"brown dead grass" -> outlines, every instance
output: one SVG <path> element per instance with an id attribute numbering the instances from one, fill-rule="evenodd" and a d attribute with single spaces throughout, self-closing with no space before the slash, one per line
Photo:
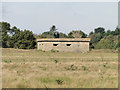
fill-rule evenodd
<path id="1" fill-rule="evenodd" d="M 61 52 L 53 52 L 55 53 L 49 52 L 45 52 L 34 50 L 29 50 L 9 49 L 2 49 L 3 53 L 2 58 L 3 63 L 2 66 L 3 73 L 2 74 L 2 84 L 3 88 L 46 88 L 44 87 L 51 88 L 117 88 L 118 86 L 118 54 L 110 50 L 106 51 L 105 50 L 95 51 L 91 51 L 87 53 L 73 53 L 69 52 L 65 53 Z M 62 81 L 61 85 L 55 81 L 58 80 Z M 54 60 L 58 61 L 56 64 Z"/>

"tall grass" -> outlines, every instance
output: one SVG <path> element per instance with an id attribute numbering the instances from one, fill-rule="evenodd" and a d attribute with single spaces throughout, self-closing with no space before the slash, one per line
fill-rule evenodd
<path id="1" fill-rule="evenodd" d="M 98 51 L 93 50 L 88 53 L 84 53 L 60 52 L 56 52 L 54 53 L 50 51 L 51 52 L 45 52 L 34 50 L 29 50 L 11 49 L 2 49 L 3 53 L 2 60 L 3 61 L 2 68 L 3 71 L 2 76 L 2 82 L 3 88 L 117 88 L 118 86 L 118 58 L 117 53 L 114 53 L 109 50 L 109 52 L 107 51 L 102 50 Z"/>

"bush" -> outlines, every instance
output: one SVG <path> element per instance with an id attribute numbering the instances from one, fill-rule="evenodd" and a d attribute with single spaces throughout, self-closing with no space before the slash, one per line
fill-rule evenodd
<path id="1" fill-rule="evenodd" d="M 54 62 L 56 63 L 60 62 L 59 61 L 55 59 Z"/>
<path id="2" fill-rule="evenodd" d="M 117 44 L 117 42 L 115 42 L 114 37 L 112 36 L 107 36 L 105 37 L 98 42 L 95 47 L 97 49 L 113 49 L 117 47 L 116 43 Z"/>
<path id="3" fill-rule="evenodd" d="M 63 80 L 58 80 L 60 79 L 56 80 L 56 81 L 58 85 L 62 85 L 63 84 Z"/>
<path id="4" fill-rule="evenodd" d="M 84 71 L 88 69 L 84 66 L 82 66 L 82 68 Z"/>
<path id="5" fill-rule="evenodd" d="M 55 52 L 54 48 L 53 50 L 52 48 L 51 52 Z"/>
<path id="6" fill-rule="evenodd" d="M 78 69 L 78 67 L 73 64 L 68 67 L 65 67 L 66 70 L 73 70 L 73 71 Z"/>
<path id="7" fill-rule="evenodd" d="M 9 60 L 4 60 L 5 63 L 11 63 L 13 61 Z"/>

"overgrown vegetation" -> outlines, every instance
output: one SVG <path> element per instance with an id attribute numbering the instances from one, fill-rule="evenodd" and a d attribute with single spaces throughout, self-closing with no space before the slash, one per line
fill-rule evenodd
<path id="1" fill-rule="evenodd" d="M 52 53 L 52 52 L 43 52 L 31 49 L 32 50 L 23 50 L 17 49 L 2 48 L 2 87 L 5 88 L 45 88 L 45 84 L 47 88 L 99 88 L 117 88 L 118 86 L 118 54 L 117 52 L 113 52 L 113 50 L 92 50 L 91 52 L 87 53 L 67 52 Z"/>
<path id="2" fill-rule="evenodd" d="M 2 47 L 5 48 L 11 48 L 28 49 L 32 49 L 36 48 L 36 38 L 87 38 L 87 37 L 91 38 L 90 47 L 90 48 L 95 49 L 116 49 L 118 50 L 120 46 L 120 42 L 118 42 L 118 41 L 120 37 L 120 29 L 118 27 L 113 31 L 109 30 L 105 31 L 106 30 L 102 27 L 99 27 L 94 29 L 94 33 L 93 31 L 88 34 L 90 35 L 85 34 L 82 30 L 74 30 L 68 33 L 68 35 L 67 35 L 64 33 L 56 31 L 57 29 L 55 25 L 52 26 L 49 31 L 45 32 L 44 31 L 41 35 L 33 34 L 32 31 L 26 30 L 21 30 L 15 26 L 14 27 L 10 27 L 12 26 L 8 23 L 6 22 L 0 22 L 0 32 L 2 36 L 2 41 L 0 38 L 0 40 L 2 43 Z M 52 51 L 54 52 L 53 49 Z"/>
<path id="3" fill-rule="evenodd" d="M 12 48 L 27 49 L 34 49 L 36 44 L 36 40 L 35 42 L 36 39 L 35 39 L 33 34 L 32 31 L 26 30 L 23 31 L 14 26 L 14 27 L 11 28 L 10 24 L 6 22 L 0 22 L 0 29 L 2 36 L 2 41 L 1 41 L 2 43 L 2 47 L 5 48 Z"/>
<path id="4" fill-rule="evenodd" d="M 7 63 L 11 63 L 12 61 L 8 59 L 9 60 L 3 60 L 3 62 Z"/>
<path id="5" fill-rule="evenodd" d="M 67 70 L 73 70 L 73 71 L 78 69 L 78 67 L 73 64 L 67 67 L 64 68 Z"/>
<path id="6" fill-rule="evenodd" d="M 95 32 L 90 32 L 89 37 L 91 38 L 90 47 L 96 49 L 116 49 L 120 48 L 120 42 L 117 41 L 120 39 L 120 29 L 118 27 L 114 30 L 116 31 L 112 31 L 108 30 L 105 32 L 105 29 L 101 27 L 97 28 L 93 31 Z"/>
<path id="7" fill-rule="evenodd" d="M 82 70 L 85 70 L 83 71 L 87 70 L 87 67 L 86 66 L 82 66 Z"/>
<path id="8" fill-rule="evenodd" d="M 55 52 L 55 50 L 53 49 L 51 49 L 51 52 Z"/>
<path id="9" fill-rule="evenodd" d="M 56 81 L 58 85 L 62 85 L 63 81 L 64 80 L 56 80 Z"/>
<path id="10" fill-rule="evenodd" d="M 55 59 L 54 62 L 57 64 L 59 61 Z"/>

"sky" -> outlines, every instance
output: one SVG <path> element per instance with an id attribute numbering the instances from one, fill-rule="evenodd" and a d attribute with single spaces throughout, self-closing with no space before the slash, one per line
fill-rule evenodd
<path id="1" fill-rule="evenodd" d="M 33 33 L 38 34 L 42 33 L 49 30 L 52 25 L 55 25 L 57 28 L 59 32 L 68 33 L 73 30 L 81 30 L 87 34 L 88 34 L 96 28 L 99 27 L 103 27 L 107 30 L 109 29 L 114 31 L 118 24 L 118 3 L 116 2 L 3 2 L 2 5 L 2 21 L 10 22 L 11 26 L 16 26 L 21 29 L 23 30 L 25 29 L 33 31 Z"/>

